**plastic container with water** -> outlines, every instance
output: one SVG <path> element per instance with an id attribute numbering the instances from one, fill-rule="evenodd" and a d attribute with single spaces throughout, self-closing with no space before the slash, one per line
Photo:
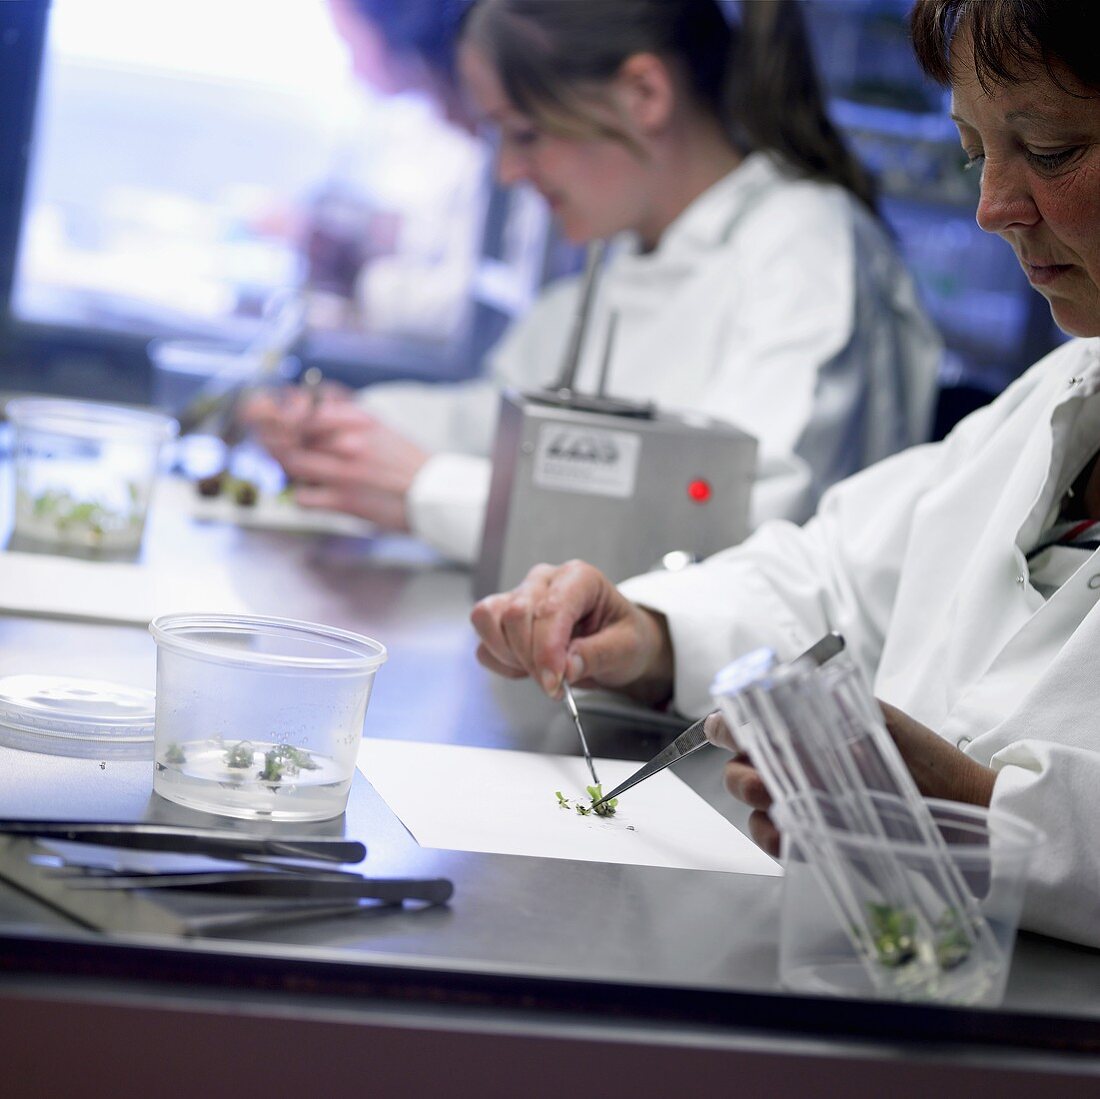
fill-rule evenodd
<path id="1" fill-rule="evenodd" d="M 874 794 L 884 828 L 882 836 L 852 830 L 832 809 L 827 794 L 803 793 L 791 798 L 779 811 L 785 880 L 781 905 L 779 972 L 784 987 L 811 994 L 994 1006 L 1003 998 L 1031 861 L 1044 839 L 1038 829 L 1008 813 L 973 805 L 929 799 L 925 802 L 942 842 L 943 849 L 913 840 L 909 808 L 901 799 Z M 916 930 L 916 913 L 903 906 L 880 903 L 868 905 L 874 957 L 862 958 L 853 946 L 853 937 L 821 871 L 827 858 L 838 864 L 845 878 L 854 883 L 865 880 L 887 851 L 919 900 L 940 902 L 937 860 L 945 849 L 964 888 L 989 928 L 998 949 L 984 952 L 974 948 L 968 914 L 939 903 L 931 939 L 923 942 Z"/>
<path id="2" fill-rule="evenodd" d="M 157 643 L 157 667 L 154 790 L 169 800 L 200 810 L 239 818 L 290 821 L 324 820 L 339 815 L 346 807 L 375 674 L 388 655 L 381 643 L 355 633 L 306 622 L 258 616 L 176 614 L 156 618 L 149 627 Z"/>
<path id="3" fill-rule="evenodd" d="M 15 488 L 14 535 L 19 548 L 100 553 L 131 553 L 140 547 L 163 445 L 176 435 L 177 423 L 170 417 L 147 411 L 81 401 L 46 398 L 20 398 L 7 402 L 6 413 L 13 429 L 12 445 Z"/>

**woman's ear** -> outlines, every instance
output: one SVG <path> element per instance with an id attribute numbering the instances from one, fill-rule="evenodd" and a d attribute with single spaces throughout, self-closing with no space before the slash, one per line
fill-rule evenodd
<path id="1" fill-rule="evenodd" d="M 638 53 L 630 56 L 621 65 L 614 81 L 614 93 L 621 109 L 641 133 L 652 134 L 660 131 L 667 125 L 673 114 L 675 102 L 675 84 L 669 68 L 665 61 L 654 53 Z"/>

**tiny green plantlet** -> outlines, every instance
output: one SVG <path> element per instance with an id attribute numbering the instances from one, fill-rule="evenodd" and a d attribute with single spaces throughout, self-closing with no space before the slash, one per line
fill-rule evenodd
<path id="1" fill-rule="evenodd" d="M 893 968 L 905 965 L 916 957 L 916 921 L 914 915 L 904 908 L 887 904 L 870 903 L 868 907 L 869 921 L 873 945 L 877 959 L 882 965 Z"/>
<path id="2" fill-rule="evenodd" d="M 287 773 L 296 773 L 300 770 L 316 770 L 319 766 L 306 750 L 300 749 L 288 744 L 280 744 L 275 747 L 276 758 L 286 765 Z"/>
<path id="3" fill-rule="evenodd" d="M 57 534 L 66 537 L 84 537 L 94 545 L 111 533 L 139 525 L 142 517 L 137 507 L 141 490 L 134 482 L 127 482 L 126 487 L 130 505 L 124 510 L 115 509 L 97 501 L 78 499 L 66 490 L 48 489 L 20 503 L 19 507 L 29 506 L 30 513 L 37 522 L 50 525 Z"/>
<path id="4" fill-rule="evenodd" d="M 284 773 L 284 765 L 278 757 L 276 748 L 265 753 L 264 757 L 265 763 L 264 768 L 257 774 L 261 780 L 271 782 L 278 782 L 282 780 Z"/>
<path id="5" fill-rule="evenodd" d="M 257 776 L 264 781 L 279 782 L 288 777 L 296 776 L 303 770 L 317 770 L 320 766 L 307 751 L 284 743 L 276 746 L 264 753 L 264 767 Z"/>
<path id="6" fill-rule="evenodd" d="M 596 808 L 595 803 L 601 800 L 603 796 L 600 784 L 585 786 L 590 800 L 586 806 L 581 800 L 574 802 L 564 796 L 561 791 L 555 791 L 559 806 L 563 808 L 574 808 L 578 815 L 585 816 L 592 814 L 603 817 L 611 816 L 615 814 L 618 798 L 613 798 Z"/>
<path id="7" fill-rule="evenodd" d="M 941 969 L 948 970 L 956 967 L 964 962 L 970 955 L 972 943 L 961 914 L 955 908 L 947 908 L 936 923 L 935 951 L 937 962 Z"/>
<path id="8" fill-rule="evenodd" d="M 172 742 L 168 747 L 165 753 L 165 762 L 169 764 L 178 765 L 182 764 L 186 762 L 186 755 L 183 749 L 178 743 Z"/>
<path id="9" fill-rule="evenodd" d="M 873 948 L 878 963 L 891 968 L 899 968 L 908 964 L 917 956 L 916 935 L 916 917 L 904 908 L 887 904 L 869 904 L 868 909 Z M 947 908 L 936 923 L 933 946 L 937 965 L 943 970 L 950 970 L 962 964 L 970 955 L 973 943 L 963 917 L 956 909 Z"/>
<path id="10" fill-rule="evenodd" d="M 235 769 L 245 769 L 252 766 L 255 750 L 250 741 L 241 741 L 225 752 L 225 760 L 227 767 Z"/>

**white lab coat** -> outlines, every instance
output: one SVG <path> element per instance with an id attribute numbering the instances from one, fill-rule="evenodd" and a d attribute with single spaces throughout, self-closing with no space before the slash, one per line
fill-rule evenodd
<path id="1" fill-rule="evenodd" d="M 618 317 L 610 360 L 608 393 L 626 398 L 655 401 L 662 409 L 699 412 L 734 422 L 760 439 L 759 466 L 753 501 L 753 522 L 776 516 L 802 521 L 811 514 L 823 489 L 868 464 L 927 437 L 941 346 L 921 309 L 913 285 L 879 224 L 840 187 L 789 178 L 769 155 L 755 153 L 686 208 L 649 255 L 629 241 L 613 255 L 601 280 L 577 377 L 578 389 L 595 390 L 612 312 Z M 528 316 L 511 328 L 491 357 L 491 378 L 456 387 L 384 386 L 366 391 L 365 406 L 436 453 L 422 470 L 408 494 L 412 530 L 453 558 L 472 562 L 479 547 L 501 385 L 530 389 L 550 384 L 560 372 L 578 294 L 578 279 L 568 279 L 547 290 Z"/>
<path id="2" fill-rule="evenodd" d="M 667 614 L 676 655 L 675 704 L 688 713 L 709 710 L 708 688 L 715 672 L 732 658 L 763 644 L 787 660 L 829 629 L 839 629 L 882 700 L 892 702 L 997 772 L 992 804 L 1033 822 L 1053 841 L 1034 866 L 1023 922 L 1034 930 L 1100 946 L 1100 609 L 1100 552 L 1094 554 L 1046 601 L 1031 585 L 1025 555 L 1057 513 L 1064 492 L 1100 445 L 1100 339 L 1073 341 L 1044 358 L 991 405 L 963 420 L 946 440 L 895 456 L 828 491 L 816 516 L 802 528 L 783 522 L 767 524 L 741 545 L 680 573 L 648 574 L 621 585 L 630 598 Z"/>

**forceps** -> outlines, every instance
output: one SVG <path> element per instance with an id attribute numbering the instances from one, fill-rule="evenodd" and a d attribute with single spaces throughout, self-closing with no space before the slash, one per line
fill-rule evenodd
<path id="1" fill-rule="evenodd" d="M 676 737 L 674 741 L 612 791 L 592 804 L 594 809 L 662 770 L 701 748 L 707 743 L 704 727 L 707 716 L 694 723 Z M 831 631 L 791 663 L 809 662 L 815 665 L 822 665 L 844 648 L 844 638 L 838 633 Z"/>

